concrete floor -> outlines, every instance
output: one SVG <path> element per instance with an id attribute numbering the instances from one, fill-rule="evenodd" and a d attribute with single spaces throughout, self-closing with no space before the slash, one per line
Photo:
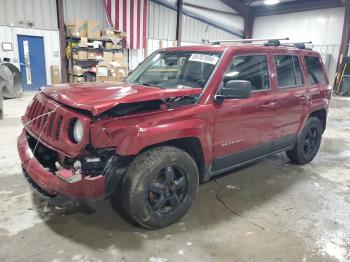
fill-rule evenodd
<path id="1" fill-rule="evenodd" d="M 180 222 L 162 230 L 150 231 L 144 230 L 126 223 L 113 211 L 108 202 L 95 205 L 97 212 L 90 214 L 74 213 L 68 214 L 55 210 L 33 196 L 21 174 L 20 164 L 16 149 L 16 139 L 21 129 L 20 116 L 33 95 L 25 94 L 23 98 L 5 101 L 5 119 L 0 122 L 0 261 L 149 261 L 153 262 L 170 261 L 350 261 L 350 99 L 333 97 L 331 114 L 320 151 L 312 163 L 304 166 L 298 166 L 290 164 L 284 154 L 273 156 L 254 165 L 224 176 L 200 186 L 198 197 L 187 215 Z"/>

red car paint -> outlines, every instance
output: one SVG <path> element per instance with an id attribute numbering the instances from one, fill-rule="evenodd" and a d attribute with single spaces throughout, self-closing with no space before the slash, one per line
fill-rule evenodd
<path id="1" fill-rule="evenodd" d="M 292 134 L 299 134 L 310 114 L 321 109 L 328 111 L 331 89 L 326 73 L 323 73 L 327 83 L 310 86 L 305 62 L 303 57 L 307 55 L 320 57 L 317 52 L 292 48 L 245 45 L 246 46 L 197 46 L 170 48 L 166 51 L 222 51 L 223 55 L 204 90 L 195 88 L 183 89 L 163 89 L 133 85 L 91 84 L 67 84 L 43 88 L 43 92 L 37 95 L 36 99 L 52 111 L 56 109 L 56 115 L 63 115 L 61 131 L 55 140 L 44 132 L 39 139 L 42 144 L 65 156 L 74 157 L 83 154 L 87 144 L 95 149 L 114 148 L 117 156 L 135 156 L 149 146 L 184 138 L 196 138 L 200 143 L 205 167 L 211 167 L 214 160 L 231 153 L 244 151 L 258 145 L 270 142 Z M 51 194 L 59 194 L 74 198 L 99 198 L 105 195 L 105 178 L 101 175 L 92 179 L 87 176 L 81 182 L 70 184 L 63 181 L 44 169 L 34 157 L 28 146 L 26 132 L 37 139 L 45 120 L 39 123 L 34 122 L 26 126 L 18 141 L 18 149 L 24 168 L 32 179 L 43 189 Z M 223 75 L 233 56 L 263 54 L 267 56 L 269 72 L 270 89 L 262 92 L 256 92 L 246 99 L 228 99 L 219 104 L 213 99 L 223 79 Z M 174 109 L 164 108 L 150 112 L 134 114 L 118 117 L 98 117 L 103 113 L 119 104 L 199 94 L 199 102 Z M 301 67 L 305 84 L 297 88 L 278 89 L 276 71 L 273 55 L 290 54 L 299 56 L 301 60 Z M 83 122 L 84 136 L 80 143 L 75 144 L 68 138 L 69 119 L 74 117 L 78 118 Z M 36 108 L 29 107 L 23 119 L 24 124 L 28 121 Z M 82 112 L 76 109 L 90 111 L 90 116 Z M 28 166 L 30 159 L 34 159 L 29 170 Z"/>

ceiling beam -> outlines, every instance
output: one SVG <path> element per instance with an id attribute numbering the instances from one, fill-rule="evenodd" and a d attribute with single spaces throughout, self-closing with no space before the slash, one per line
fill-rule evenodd
<path id="1" fill-rule="evenodd" d="M 242 16 L 246 16 L 249 15 L 249 7 L 237 0 L 222 0 L 220 1 L 224 3 L 236 11 Z"/>
<path id="2" fill-rule="evenodd" d="M 337 7 L 341 7 L 345 5 L 339 0 L 335 0 L 331 1 L 327 0 L 313 0 L 311 1 L 300 1 L 281 3 L 276 5 L 270 6 L 265 6 L 253 7 L 252 10 L 253 16 L 266 16 L 271 15 L 291 13 L 296 12 L 313 10 L 320 9 L 330 8 Z M 349 0 L 344 0 L 347 1 Z"/>

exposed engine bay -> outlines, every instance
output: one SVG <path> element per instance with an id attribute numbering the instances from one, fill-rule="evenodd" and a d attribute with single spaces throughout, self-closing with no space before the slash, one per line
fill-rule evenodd
<path id="1" fill-rule="evenodd" d="M 153 100 L 136 102 L 130 103 L 120 104 L 102 114 L 102 116 L 118 116 L 116 117 L 125 116 L 131 114 L 143 113 L 153 111 L 164 109 L 173 109 L 178 108 L 182 106 L 193 104 L 198 100 L 198 96 L 184 96 L 180 97 L 174 97 L 170 98 Z"/>

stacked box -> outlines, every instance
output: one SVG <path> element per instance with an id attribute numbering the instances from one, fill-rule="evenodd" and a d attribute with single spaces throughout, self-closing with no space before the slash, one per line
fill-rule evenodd
<path id="1" fill-rule="evenodd" d="M 66 23 L 66 32 L 67 36 L 74 37 L 87 37 L 87 32 L 88 34 L 87 27 L 87 21 L 84 19 L 76 19 Z"/>
<path id="2" fill-rule="evenodd" d="M 54 86 L 54 84 L 58 84 L 61 83 L 60 78 L 60 69 L 58 65 L 51 65 L 50 69 L 51 77 L 51 82 Z"/>
<path id="3" fill-rule="evenodd" d="M 88 20 L 87 23 L 87 37 L 90 38 L 99 38 L 101 37 L 101 33 L 99 23 L 98 25 L 97 21 L 92 20 Z"/>
<path id="4" fill-rule="evenodd" d="M 120 83 L 124 80 L 128 73 L 128 69 L 127 65 L 121 65 L 116 62 L 100 62 L 96 67 L 96 81 L 101 82 L 109 82 Z"/>

